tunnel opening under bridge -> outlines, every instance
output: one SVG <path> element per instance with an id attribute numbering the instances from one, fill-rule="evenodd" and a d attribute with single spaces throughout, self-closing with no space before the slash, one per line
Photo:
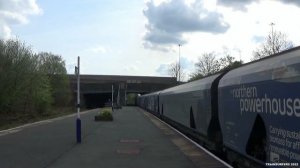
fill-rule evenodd
<path id="1" fill-rule="evenodd" d="M 86 108 L 88 109 L 101 108 L 105 106 L 105 104 L 110 102 L 111 100 L 111 93 L 107 92 L 109 93 L 87 93 L 83 94 L 84 102 Z"/>

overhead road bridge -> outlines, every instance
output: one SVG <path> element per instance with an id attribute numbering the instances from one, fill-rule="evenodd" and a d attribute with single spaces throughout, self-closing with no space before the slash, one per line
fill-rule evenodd
<path id="1" fill-rule="evenodd" d="M 129 94 L 143 94 L 165 89 L 174 86 L 178 84 L 175 77 L 164 77 L 142 76 L 131 76 L 109 75 L 80 75 L 80 88 L 81 106 L 88 108 L 104 107 L 103 106 L 111 101 L 112 91 L 112 87 L 113 85 L 114 99 L 114 103 L 119 106 L 127 105 L 127 98 Z M 68 75 L 70 82 L 72 92 L 75 96 L 77 93 L 77 79 L 76 75 Z"/>

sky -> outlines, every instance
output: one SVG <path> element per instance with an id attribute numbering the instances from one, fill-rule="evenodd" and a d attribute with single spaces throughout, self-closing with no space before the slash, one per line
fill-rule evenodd
<path id="1" fill-rule="evenodd" d="M 168 66 L 179 60 L 179 48 L 177 44 L 181 44 L 180 51 L 180 61 L 187 78 L 189 74 L 195 70 L 194 65 L 202 54 L 213 52 L 219 57 L 229 54 L 239 60 L 246 62 L 250 61 L 253 56 L 253 51 L 261 45 L 271 30 L 270 23 L 275 23 L 273 29 L 287 35 L 287 39 L 293 42 L 294 46 L 300 46 L 300 24 L 297 20 L 300 16 L 300 1 L 295 0 L 172 0 L 70 0 L 0 0 L 0 39 L 18 39 L 30 46 L 34 52 L 50 52 L 62 56 L 65 61 L 68 73 L 73 74 L 78 55 L 81 59 L 81 74 L 117 75 L 162 76 L 168 76 Z"/>

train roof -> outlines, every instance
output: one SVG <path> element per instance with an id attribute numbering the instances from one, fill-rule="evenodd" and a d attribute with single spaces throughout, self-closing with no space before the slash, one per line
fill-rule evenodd
<path id="1" fill-rule="evenodd" d="M 173 94 L 187 92 L 189 92 L 197 90 L 203 90 L 210 89 L 213 81 L 219 76 L 221 75 L 221 73 L 217 73 L 219 74 L 212 75 L 198 80 L 187 83 L 177 86 L 166 89 L 160 92 L 162 94 L 160 95 Z"/>
<path id="2" fill-rule="evenodd" d="M 237 85 L 250 83 L 263 81 L 270 80 L 280 80 L 297 77 L 299 78 L 300 72 L 300 47 L 298 47 L 264 58 L 263 59 L 246 64 L 238 68 L 232 70 L 223 76 L 219 83 L 219 87 L 223 87 L 233 85 Z"/>
<path id="3" fill-rule="evenodd" d="M 162 91 L 157 91 L 155 92 L 149 93 L 142 95 L 141 96 L 141 97 L 145 97 L 150 96 L 157 95 Z"/>

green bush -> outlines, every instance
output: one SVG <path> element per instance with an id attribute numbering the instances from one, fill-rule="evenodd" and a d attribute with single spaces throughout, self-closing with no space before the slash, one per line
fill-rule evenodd
<path id="1" fill-rule="evenodd" d="M 95 120 L 98 121 L 112 121 L 113 119 L 113 117 L 111 109 L 106 108 L 102 110 L 102 112 L 101 110 L 99 114 L 95 116 Z"/>

